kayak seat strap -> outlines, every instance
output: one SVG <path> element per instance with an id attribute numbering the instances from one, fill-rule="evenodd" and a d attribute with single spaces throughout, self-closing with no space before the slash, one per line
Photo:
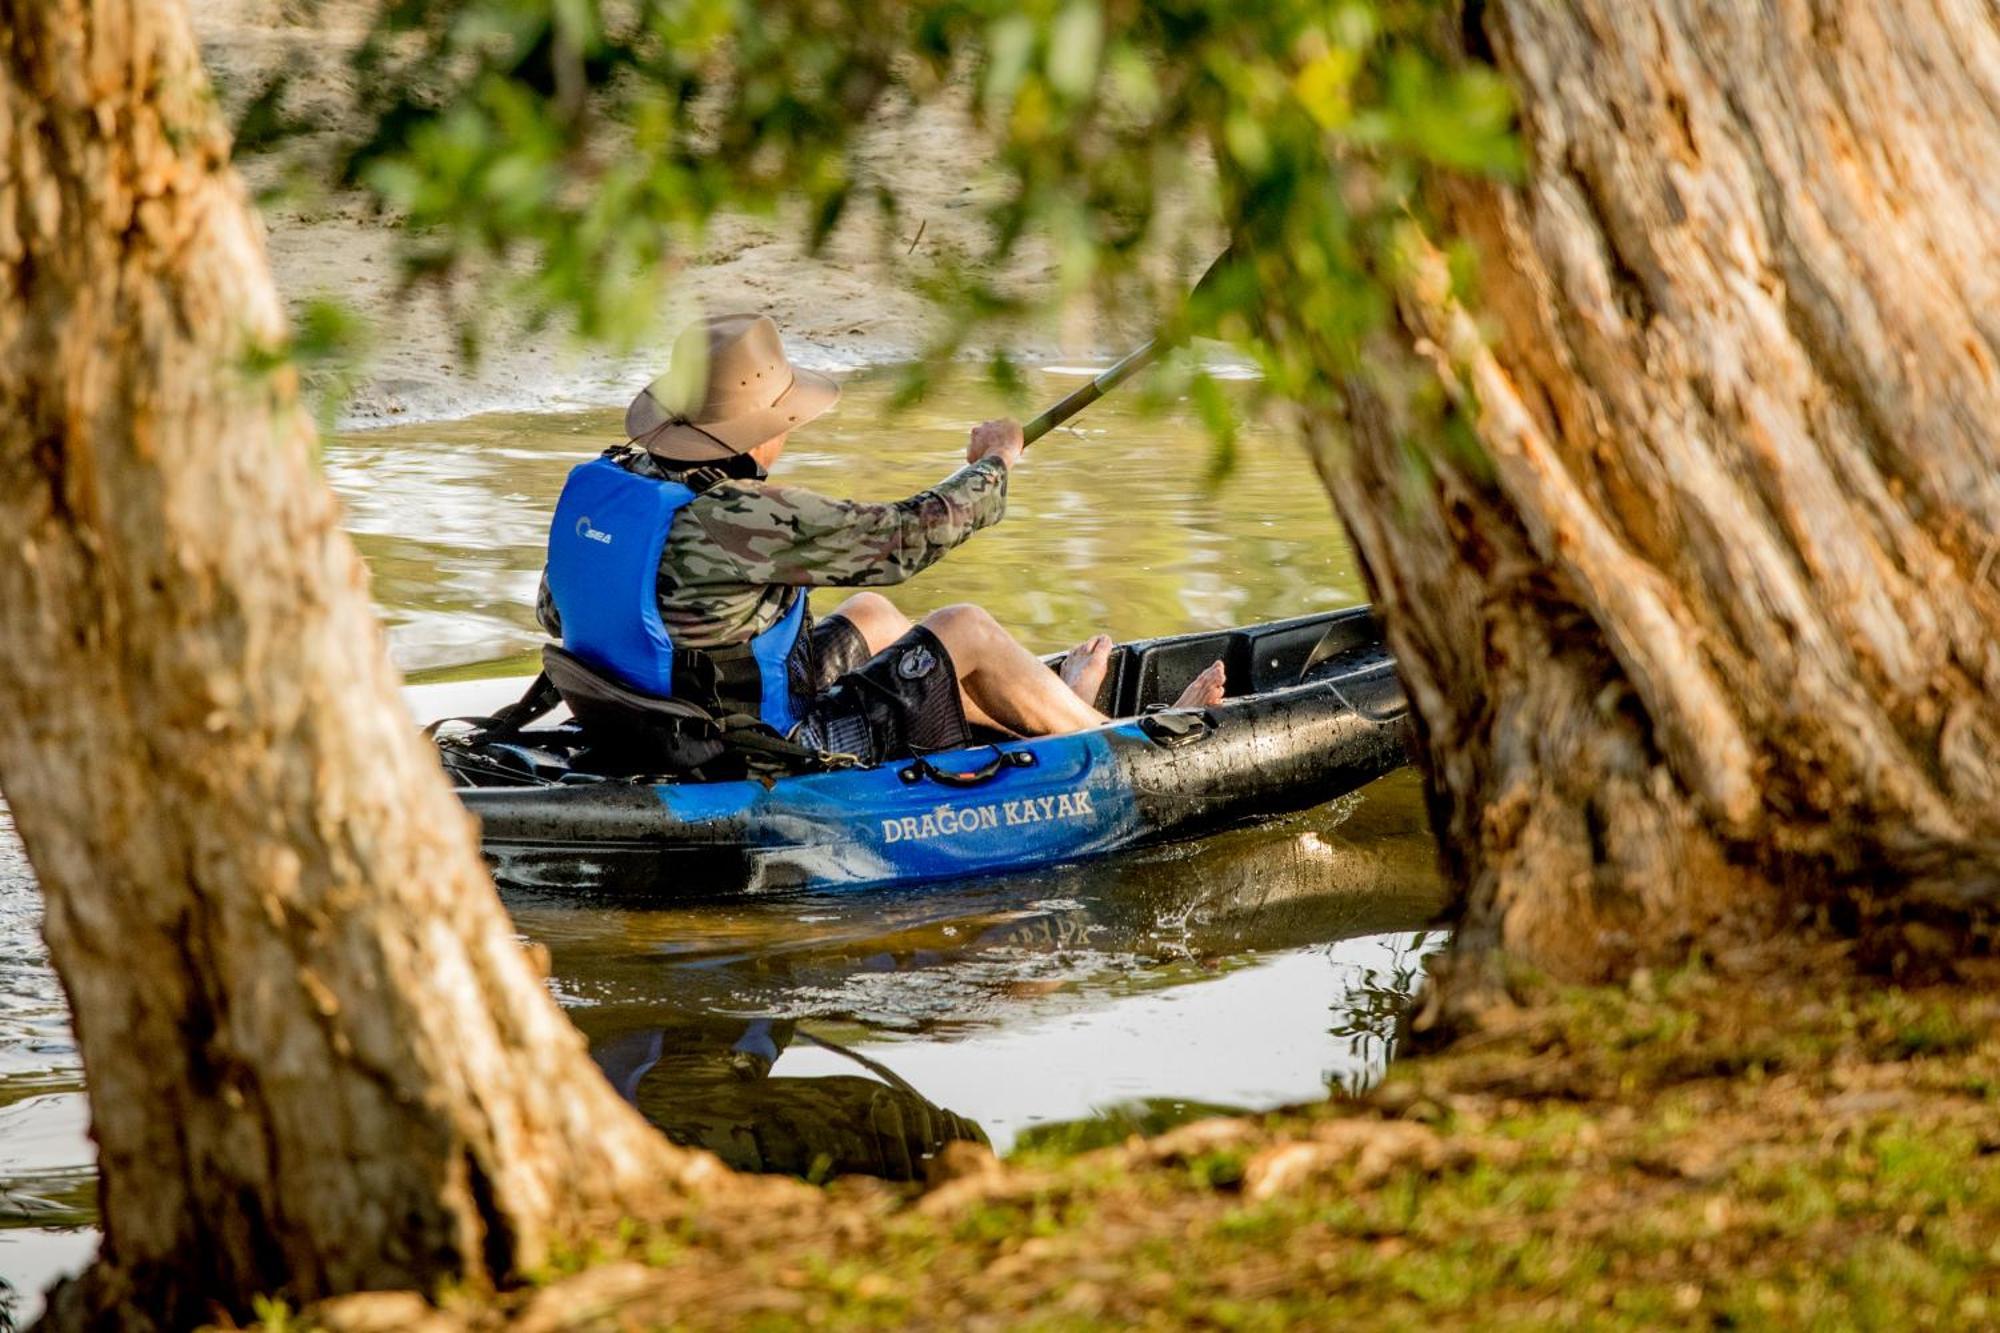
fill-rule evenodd
<path id="1" fill-rule="evenodd" d="M 466 734 L 456 737 L 454 743 L 467 744 L 510 739 L 554 709 L 563 700 L 546 672 L 537 676 L 519 699 L 489 716 L 440 718 L 423 728 L 425 736 L 438 737 L 443 728 L 454 723 L 465 724 L 471 729 Z"/>
<path id="2" fill-rule="evenodd" d="M 832 766 L 832 758 L 789 740 L 755 716 L 739 713 L 714 713 L 687 699 L 649 695 L 635 690 L 559 646 L 544 647 L 545 672 L 593 746 L 636 771 L 718 777 L 734 775 L 771 776 L 819 770 Z"/>
<path id="3" fill-rule="evenodd" d="M 539 673 L 520 699 L 492 714 L 488 736 L 511 736 L 553 710 L 562 700 L 546 672 Z"/>
<path id="4" fill-rule="evenodd" d="M 641 693 L 557 645 L 544 647 L 544 671 L 593 746 L 652 771 L 690 772 L 716 760 L 724 750 L 720 727 L 711 713 L 686 700 Z"/>

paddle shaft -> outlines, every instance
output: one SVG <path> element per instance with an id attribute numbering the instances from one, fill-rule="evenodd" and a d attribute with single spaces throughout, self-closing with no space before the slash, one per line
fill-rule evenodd
<path id="1" fill-rule="evenodd" d="M 1154 339 L 1148 342 L 1025 424 L 1023 430 L 1025 444 L 1031 444 L 1093 403 L 1131 376 L 1155 361 L 1165 349 Z"/>
<path id="2" fill-rule="evenodd" d="M 1023 427 L 1025 445 L 1030 445 L 1102 397 L 1134 374 L 1156 361 L 1169 348 L 1157 338 L 1149 341 L 1034 418 Z M 1194 294 L 1199 294 L 1222 268 L 1230 253 L 1227 249 L 1210 264 L 1194 288 Z"/>

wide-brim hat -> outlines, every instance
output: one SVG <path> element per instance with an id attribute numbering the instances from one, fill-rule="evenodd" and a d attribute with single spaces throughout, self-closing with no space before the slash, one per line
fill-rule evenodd
<path id="1" fill-rule="evenodd" d="M 667 371 L 642 390 L 629 406 L 624 424 L 631 439 L 656 456 L 673 461 L 711 462 L 742 454 L 808 422 L 831 408 L 840 396 L 839 384 L 824 375 L 794 366 L 787 357 L 775 322 L 763 315 L 739 314 L 714 317 L 691 325 L 678 336 Z"/>

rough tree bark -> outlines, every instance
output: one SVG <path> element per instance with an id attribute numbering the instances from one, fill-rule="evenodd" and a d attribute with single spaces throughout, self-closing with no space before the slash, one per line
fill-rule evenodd
<path id="1" fill-rule="evenodd" d="M 274 1290 L 301 1300 L 354 1289 L 518 1274 L 607 1212 L 637 1210 L 716 1167 L 664 1143 L 606 1085 L 523 956 L 480 862 L 471 825 L 401 708 L 357 556 L 342 534 L 288 370 L 259 369 L 287 336 L 258 231 L 178 1 L 0 2 L 0 764 L 3 787 L 45 894 L 47 942 L 71 1002 L 88 1079 L 101 1178 L 103 1256 L 55 1307 L 68 1321 L 180 1327 Z"/>
<path id="2" fill-rule="evenodd" d="M 1455 305 L 1435 256 L 1419 256 L 1399 312 L 1410 362 L 1441 378 L 1483 448 L 1484 465 L 1443 454 L 1413 474 L 1401 439 L 1414 427 L 1385 395 L 1359 388 L 1337 448 L 1323 431 L 1321 455 L 1384 612 L 1419 718 L 1434 819 L 1450 872 L 1466 892 L 1458 974 L 1476 994 L 1498 974 L 1463 962 L 1512 954 L 1569 977 L 1600 978 L 1730 923 L 1767 931 L 1803 903 L 1867 891 L 1906 907 L 1993 904 L 2000 875 L 2000 15 L 1987 0 L 1652 0 L 1493 0 L 1472 18 L 1517 92 L 1531 167 L 1518 187 L 1439 182 L 1440 217 L 1480 255 L 1478 323 Z"/>

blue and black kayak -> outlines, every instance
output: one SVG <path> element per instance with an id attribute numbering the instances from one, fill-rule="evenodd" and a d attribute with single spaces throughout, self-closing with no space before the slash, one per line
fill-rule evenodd
<path id="1" fill-rule="evenodd" d="M 1406 704 L 1377 626 L 1365 607 L 1240 628 L 1132 642 L 1117 648 L 1098 707 L 1121 720 L 1086 732 L 1032 740 L 998 739 L 991 744 L 864 768 L 755 780 L 707 782 L 618 779 L 567 770 L 561 727 L 488 743 L 475 755 L 443 747 L 465 804 L 481 821 L 485 851 L 505 887 L 640 899 L 709 898 L 748 892 L 876 887 L 1017 872 L 1215 831 L 1304 809 L 1355 790 L 1406 762 Z M 1207 710 L 1161 708 L 1217 657 L 1226 665 L 1231 696 Z M 520 785 L 486 785 L 496 768 L 528 775 Z"/>

